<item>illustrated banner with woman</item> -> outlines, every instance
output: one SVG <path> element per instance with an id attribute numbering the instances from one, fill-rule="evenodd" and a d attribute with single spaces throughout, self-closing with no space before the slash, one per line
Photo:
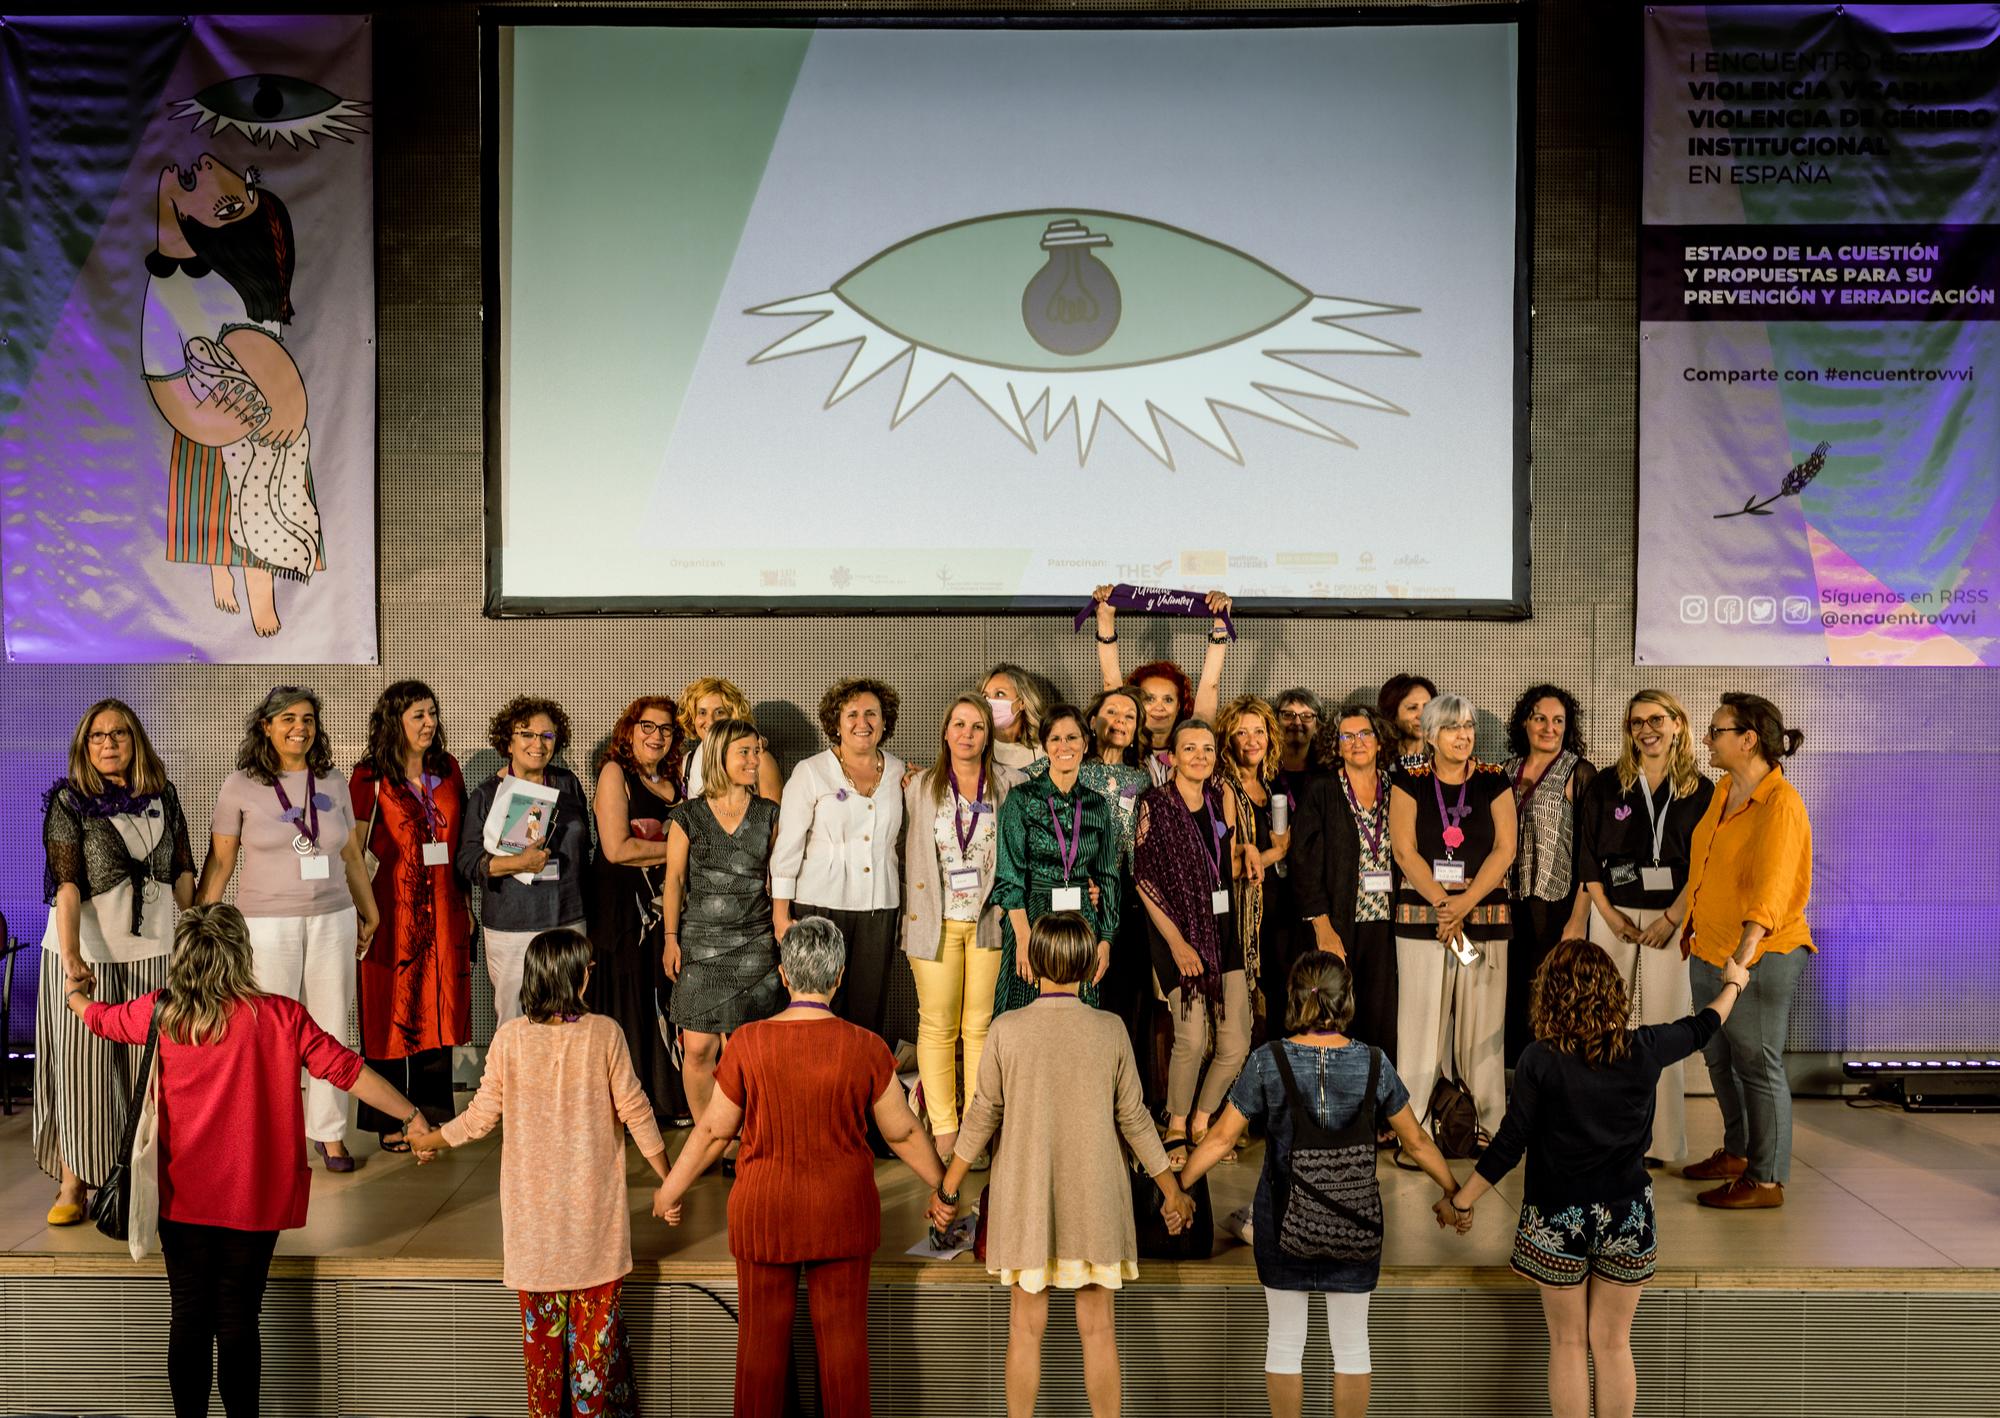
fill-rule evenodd
<path id="1" fill-rule="evenodd" d="M 371 30 L 366 15 L 10 19 L 0 55 L 0 93 L 10 114 L 10 156 L 26 196 L 12 259 L 0 274 L 0 483 L 0 556 L 9 567 L 4 639 L 10 661 L 48 663 L 373 663 L 375 659 L 375 408 Z"/>

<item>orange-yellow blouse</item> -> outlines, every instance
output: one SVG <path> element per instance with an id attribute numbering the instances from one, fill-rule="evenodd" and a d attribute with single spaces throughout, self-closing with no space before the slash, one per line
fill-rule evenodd
<path id="1" fill-rule="evenodd" d="M 1708 808 L 1694 830 L 1690 852 L 1688 924 L 1692 940 L 1692 954 L 1719 968 L 1737 949 L 1744 924 L 1754 921 L 1767 929 L 1759 952 L 1786 953 L 1801 947 L 1816 951 L 1804 914 L 1811 886 L 1811 828 L 1802 799 L 1776 766 L 1753 791 L 1747 803 L 1725 819 L 1729 795 L 1727 782 L 1719 783 Z"/>

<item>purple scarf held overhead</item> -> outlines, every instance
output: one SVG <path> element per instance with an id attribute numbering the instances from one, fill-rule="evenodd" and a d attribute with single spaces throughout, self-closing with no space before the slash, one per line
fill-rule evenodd
<path id="1" fill-rule="evenodd" d="M 1219 935 L 1210 892 L 1229 883 L 1228 859 L 1222 835 L 1226 828 L 1220 793 L 1212 781 L 1203 786 L 1210 821 L 1218 831 L 1205 840 L 1203 823 L 1185 804 L 1176 785 L 1171 781 L 1146 793 L 1139 802 L 1140 817 L 1134 848 L 1134 875 L 1137 888 L 1165 913 L 1181 932 L 1202 962 L 1202 975 L 1188 987 L 1221 1007 L 1222 994 Z"/>
<path id="2" fill-rule="evenodd" d="M 1119 583 L 1113 586 L 1107 602 L 1116 609 L 1194 617 L 1213 616 L 1206 602 L 1206 593 L 1154 587 L 1141 587 Z M 1097 602 L 1092 598 L 1074 617 L 1074 631 L 1079 631 L 1095 614 Z M 1220 617 L 1230 640 L 1236 639 L 1232 618 L 1224 612 Z"/>

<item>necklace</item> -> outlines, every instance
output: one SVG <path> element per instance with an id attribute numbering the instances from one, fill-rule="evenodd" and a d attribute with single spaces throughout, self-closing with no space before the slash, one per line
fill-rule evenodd
<path id="1" fill-rule="evenodd" d="M 862 792 L 837 748 L 834 753 L 836 764 L 847 784 L 847 788 L 836 792 L 836 800 L 844 801 L 850 788 L 856 796 L 866 797 L 871 795 Z M 883 767 L 883 755 L 878 748 L 874 751 L 872 767 L 876 775 L 876 784 L 879 789 Z"/>

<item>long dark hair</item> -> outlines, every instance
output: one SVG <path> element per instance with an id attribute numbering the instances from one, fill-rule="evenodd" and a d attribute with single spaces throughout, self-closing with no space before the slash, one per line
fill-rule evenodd
<path id="1" fill-rule="evenodd" d="M 383 690 L 370 713 L 367 747 L 362 762 L 380 783 L 400 782 L 403 774 L 403 755 L 407 745 L 401 718 L 414 705 L 428 699 L 437 704 L 437 696 L 428 685 L 418 679 L 403 679 L 393 683 Z M 436 736 L 423 756 L 422 771 L 440 778 L 445 775 L 448 759 L 441 717 Z"/>
<path id="2" fill-rule="evenodd" d="M 292 224 L 286 205 L 269 190 L 254 188 L 257 206 L 241 219 L 214 227 L 176 212 L 178 224 L 189 247 L 230 284 L 243 300 L 250 321 L 289 323 L 296 313 L 289 296 L 296 259 Z"/>

